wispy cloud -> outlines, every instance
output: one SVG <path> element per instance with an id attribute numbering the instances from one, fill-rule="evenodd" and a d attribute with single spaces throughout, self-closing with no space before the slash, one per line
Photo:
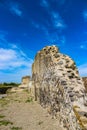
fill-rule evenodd
<path id="1" fill-rule="evenodd" d="M 34 27 L 39 30 L 42 30 L 44 33 L 46 37 L 45 37 L 47 41 L 51 43 L 56 43 L 54 44 L 58 43 L 64 45 L 65 45 L 66 39 L 64 35 L 62 35 L 62 31 L 67 28 L 67 27 L 64 21 L 57 10 L 56 12 L 55 9 L 53 9 L 51 5 L 53 1 L 54 2 L 64 4 L 66 0 L 62 0 L 62 2 L 58 1 L 58 2 L 55 0 L 54 1 L 52 0 L 51 1 L 47 0 L 41 0 L 40 6 L 44 7 L 44 8 L 47 13 L 49 19 L 46 20 L 45 23 L 38 22 L 35 20 L 31 20 L 33 21 L 32 23 L 33 27 Z"/>
<path id="2" fill-rule="evenodd" d="M 79 66 L 78 65 L 79 72 L 81 76 L 87 76 L 87 63 L 83 64 Z"/>
<path id="3" fill-rule="evenodd" d="M 51 12 L 51 18 L 54 28 L 59 29 L 59 28 L 64 29 L 66 26 L 64 23 L 63 19 L 61 17 L 58 12 Z"/>
<path id="4" fill-rule="evenodd" d="M 0 48 L 0 70 L 4 70 L 9 69 L 10 70 L 14 69 L 13 70 L 19 67 L 30 67 L 31 63 L 32 65 L 33 60 L 28 58 L 27 60 L 26 56 L 27 55 L 22 52 L 23 51 L 19 51 L 16 49 L 17 50 L 13 49 L 9 48 L 10 49 Z"/>
<path id="5" fill-rule="evenodd" d="M 61 32 L 64 27 L 63 28 L 63 24 L 60 28 L 60 26 L 58 26 L 54 28 L 54 24 L 49 25 L 55 30 L 56 28 L 56 31 L 52 31 L 52 33 L 49 28 L 49 27 L 46 26 L 42 24 L 43 25 L 35 23 L 35 22 L 36 21 L 32 22 L 32 24 L 36 29 L 41 30 L 43 31 L 46 37 L 44 38 L 48 39 L 46 40 L 53 44 L 55 43 L 56 45 L 58 42 L 58 45 L 63 46 L 65 45 L 66 41 L 66 39 L 64 35 L 59 36 L 61 35 L 59 35 L 59 30 Z"/>
<path id="6" fill-rule="evenodd" d="M 65 46 L 66 40 L 65 36 L 62 36 L 60 40 L 63 46 L 64 44 Z"/>
<path id="7" fill-rule="evenodd" d="M 20 69 L 15 69 L 14 71 L 10 72 L 5 72 L 7 71 L 4 72 L 0 71 L 0 83 L 3 82 L 21 82 L 21 78 L 24 76 L 31 74 L 31 69 L 29 68 L 22 68 L 24 69 L 18 68 Z"/>
<path id="8" fill-rule="evenodd" d="M 49 15 L 49 16 L 51 19 L 50 23 L 52 23 L 52 27 L 56 28 L 57 29 L 62 29 L 66 28 L 66 26 L 63 20 L 59 14 L 60 13 L 53 11 L 55 10 L 50 7 L 50 2 L 49 2 L 46 0 L 41 0 L 41 6 L 43 6 L 46 10 L 47 8 L 47 11 Z M 59 0 L 58 3 L 63 4 L 65 3 L 65 0 L 61 0 L 61 3 Z M 54 0 L 54 2 L 55 2 L 55 1 Z"/>
<path id="9" fill-rule="evenodd" d="M 87 10 L 83 11 L 83 17 L 86 22 L 87 22 Z"/>
<path id="10" fill-rule="evenodd" d="M 7 42 L 5 38 L 7 34 L 8 33 L 4 31 L 0 31 L 0 43 L 6 43 Z"/>
<path id="11" fill-rule="evenodd" d="M 44 25 L 40 23 L 38 23 L 34 21 L 32 21 L 33 28 L 34 27 L 37 29 L 42 30 L 45 34 L 47 36 L 49 31 L 48 27 L 47 27 Z"/>
<path id="12" fill-rule="evenodd" d="M 23 51 L 17 48 L 13 49 L 14 48 L 7 48 L 9 49 L 4 48 L 0 48 L 0 82 L 6 82 L 4 81 L 8 82 L 6 81 L 12 82 L 10 81 L 16 82 L 20 82 L 22 76 L 27 75 L 31 75 L 31 68 L 33 61 L 33 60 L 26 55 Z M 4 76 L 4 80 L 3 78 Z"/>
<path id="13" fill-rule="evenodd" d="M 40 3 L 42 7 L 46 7 L 47 9 L 49 6 L 49 4 L 47 0 L 41 0 L 41 3 Z"/>
<path id="14" fill-rule="evenodd" d="M 5 33 L 1 33 L 4 35 L 1 36 L 0 34 L 1 37 L 1 39 L 0 43 L 3 39 L 3 42 L 1 43 L 2 45 L 0 45 L 3 47 L 0 47 L 0 82 L 4 82 L 7 81 L 5 82 L 9 81 L 20 82 L 22 76 L 31 74 L 31 68 L 33 61 L 33 59 L 28 56 L 17 44 L 16 42 L 16 44 L 10 43 L 8 42 L 5 36 Z M 7 44 L 4 46 L 2 46 L 4 44 Z"/>
<path id="15" fill-rule="evenodd" d="M 41 25 L 37 23 L 34 21 L 32 21 L 32 24 L 35 28 L 40 29 Z"/>
<path id="16" fill-rule="evenodd" d="M 47 0 L 41 0 L 40 6 L 41 4 L 42 7 L 49 8 L 50 6 L 50 2 L 52 2 L 54 4 L 58 4 L 58 6 L 61 6 L 65 4 L 66 0 L 49 0 L 51 1 Z"/>
<path id="17" fill-rule="evenodd" d="M 20 8 L 18 3 L 13 3 L 15 2 L 11 3 L 10 4 L 9 10 L 14 14 L 15 14 L 20 17 L 22 16 L 22 10 Z"/>
<path id="18" fill-rule="evenodd" d="M 50 20 L 49 24 L 45 25 L 42 23 L 38 23 L 34 21 L 32 23 L 33 27 L 35 27 L 35 28 L 43 31 L 46 36 L 47 40 L 52 43 L 57 43 L 60 42 L 63 46 L 65 44 L 66 40 L 64 39 L 66 39 L 64 35 L 62 36 L 60 36 L 60 33 L 66 28 L 66 24 L 65 26 L 64 22 L 58 12 L 51 11 L 49 14 Z"/>

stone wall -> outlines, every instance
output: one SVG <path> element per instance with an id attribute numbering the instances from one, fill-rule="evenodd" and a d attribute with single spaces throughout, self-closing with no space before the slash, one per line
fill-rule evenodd
<path id="1" fill-rule="evenodd" d="M 55 46 L 47 46 L 37 53 L 34 62 L 32 66 L 32 78 L 34 86 L 35 94 L 35 100 L 37 100 L 43 107 L 47 108 L 48 111 L 54 118 L 58 118 L 62 126 L 66 128 L 68 130 L 79 130 L 83 129 L 86 130 L 87 128 L 87 101 L 84 86 L 82 80 L 79 75 L 78 70 L 76 67 L 75 62 L 68 56 L 60 53 L 57 47 Z"/>
<path id="2" fill-rule="evenodd" d="M 28 88 L 29 86 L 30 80 L 31 82 L 31 77 L 29 76 L 26 76 L 22 77 L 21 81 L 21 85 L 19 85 L 19 88 Z"/>
<path id="3" fill-rule="evenodd" d="M 30 76 L 24 76 L 26 77 L 22 77 L 22 84 L 28 84 L 30 80 Z"/>
<path id="4" fill-rule="evenodd" d="M 87 77 L 82 77 L 84 83 L 85 89 L 86 87 L 86 93 L 87 91 Z"/>

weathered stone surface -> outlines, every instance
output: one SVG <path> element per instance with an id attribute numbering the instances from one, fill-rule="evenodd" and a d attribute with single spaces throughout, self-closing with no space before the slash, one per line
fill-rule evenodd
<path id="1" fill-rule="evenodd" d="M 60 53 L 57 47 L 55 46 L 47 46 L 37 53 L 34 62 L 32 66 L 32 78 L 34 86 L 35 94 L 35 100 L 37 100 L 43 107 L 47 108 L 50 114 L 52 114 L 52 117 L 59 118 L 60 122 L 63 127 L 66 127 L 67 130 L 79 130 L 83 129 L 86 130 L 87 128 L 85 123 L 84 125 L 83 119 L 83 115 L 80 114 L 79 111 L 82 112 L 87 113 L 87 106 L 83 104 L 85 104 L 87 100 L 87 97 L 85 93 L 85 89 L 82 80 L 79 75 L 78 70 L 74 61 L 68 56 Z M 85 119 L 86 117 L 86 116 L 84 117 Z"/>
<path id="2" fill-rule="evenodd" d="M 87 91 L 87 77 L 83 77 L 82 80 L 83 78 L 84 85 L 86 89 L 86 93 Z"/>
<path id="3" fill-rule="evenodd" d="M 30 80 L 30 76 L 24 76 L 26 77 L 22 77 L 22 84 L 28 84 Z"/>
<path id="4" fill-rule="evenodd" d="M 29 76 L 24 76 L 23 78 L 22 76 L 21 85 L 18 86 L 21 88 L 28 88 L 30 80 L 31 77 Z"/>

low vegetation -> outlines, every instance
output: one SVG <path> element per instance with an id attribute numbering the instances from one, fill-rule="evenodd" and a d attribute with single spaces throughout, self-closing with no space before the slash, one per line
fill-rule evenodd
<path id="1" fill-rule="evenodd" d="M 26 102 L 33 102 L 33 98 L 32 97 L 28 97 L 28 99 L 24 102 L 28 103 Z"/>
<path id="2" fill-rule="evenodd" d="M 19 83 L 15 83 L 13 82 L 9 83 L 3 82 L 5 83 L 0 83 L 0 88 L 5 87 L 11 87 L 9 86 L 15 87 L 16 85 L 16 87 L 20 85 Z"/>
<path id="3" fill-rule="evenodd" d="M 0 99 L 0 106 L 2 107 L 8 104 L 9 102 L 10 101 L 5 98 L 1 98 L 3 99 Z"/>
<path id="4" fill-rule="evenodd" d="M 7 120 L 0 120 L 0 127 L 2 125 L 7 126 L 9 124 L 13 125 L 13 123 Z"/>
<path id="5" fill-rule="evenodd" d="M 14 127 L 14 126 L 10 129 L 13 130 L 22 130 L 22 128 L 20 127 Z"/>
<path id="6" fill-rule="evenodd" d="M 14 87 L 18 87 L 20 85 L 17 83 L 12 83 L 14 82 L 9 83 L 3 82 L 5 83 L 0 83 L 0 94 L 4 94 L 8 93 L 10 89 Z"/>
<path id="7" fill-rule="evenodd" d="M 4 115 L 0 115 L 0 119 L 1 119 L 5 117 Z"/>

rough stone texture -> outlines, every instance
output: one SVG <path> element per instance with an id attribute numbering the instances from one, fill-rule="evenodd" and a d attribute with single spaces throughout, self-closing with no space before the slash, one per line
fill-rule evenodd
<path id="1" fill-rule="evenodd" d="M 85 89 L 86 87 L 86 93 L 87 91 L 87 77 L 82 77 L 84 83 Z"/>
<path id="2" fill-rule="evenodd" d="M 22 77 L 21 85 L 18 86 L 21 88 L 28 88 L 30 81 L 30 76 L 26 76 Z"/>
<path id="3" fill-rule="evenodd" d="M 32 78 L 34 86 L 35 92 L 35 100 L 37 100 L 43 107 L 47 108 L 48 112 L 53 115 L 51 116 L 60 120 L 60 124 L 68 130 L 79 130 L 83 129 L 86 130 L 87 128 L 87 97 L 85 93 L 85 89 L 82 80 L 79 75 L 75 63 L 69 56 L 59 53 L 59 51 L 57 47 L 55 46 L 47 46 L 37 53 L 34 62 L 32 66 Z"/>
<path id="4" fill-rule="evenodd" d="M 30 80 L 30 76 L 24 76 L 26 77 L 22 77 L 22 84 L 28 84 Z"/>
<path id="5" fill-rule="evenodd" d="M 34 81 L 31 80 L 29 83 L 28 87 L 28 91 L 29 91 L 31 96 L 34 101 L 35 99 L 35 90 L 34 85 Z"/>

